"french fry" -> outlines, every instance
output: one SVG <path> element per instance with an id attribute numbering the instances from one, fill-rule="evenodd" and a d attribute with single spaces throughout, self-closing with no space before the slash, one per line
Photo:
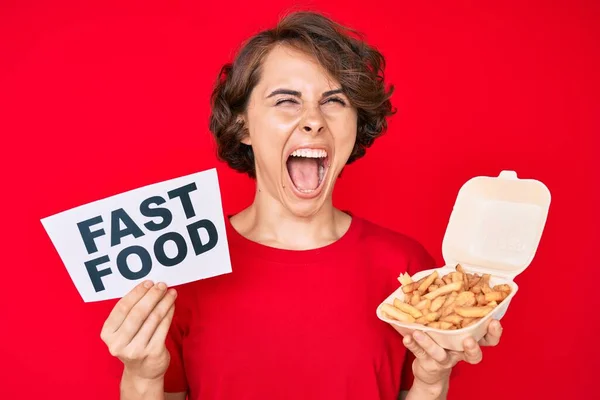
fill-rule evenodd
<path id="1" fill-rule="evenodd" d="M 478 294 L 482 293 L 482 289 L 484 282 L 483 278 L 480 278 L 475 285 L 470 289 L 473 293 Z"/>
<path id="2" fill-rule="evenodd" d="M 489 285 L 489 283 L 491 276 L 490 274 L 484 274 L 482 277 L 482 282 L 483 282 L 481 287 L 482 291 L 484 294 L 492 291 Z"/>
<path id="3" fill-rule="evenodd" d="M 488 303 L 487 306 L 490 307 L 495 307 L 499 304 L 496 301 L 492 301 Z"/>
<path id="4" fill-rule="evenodd" d="M 440 328 L 446 330 L 448 330 L 454 325 L 450 322 L 440 321 Z"/>
<path id="5" fill-rule="evenodd" d="M 435 280 L 439 275 L 437 271 L 435 271 L 428 276 L 427 276 L 425 280 L 419 285 L 418 290 L 422 293 L 426 292 L 429 287 Z"/>
<path id="6" fill-rule="evenodd" d="M 413 283 L 413 281 L 411 277 L 408 273 L 403 273 L 398 277 L 398 281 L 402 284 L 400 285 L 407 285 Z"/>
<path id="7" fill-rule="evenodd" d="M 461 327 L 464 328 L 468 326 L 475 318 L 469 317 L 465 317 L 461 322 Z"/>
<path id="8" fill-rule="evenodd" d="M 475 324 L 482 318 L 474 318 L 474 319 L 464 326 L 465 327 L 467 327 Z"/>
<path id="9" fill-rule="evenodd" d="M 495 302 L 502 301 L 506 296 L 505 292 L 496 291 L 492 291 L 485 294 L 485 300 L 488 302 L 497 301 Z"/>
<path id="10" fill-rule="evenodd" d="M 450 304 L 455 301 L 458 294 L 457 292 L 452 292 L 447 296 L 446 301 L 443 305 L 444 307 L 449 305 Z"/>
<path id="11" fill-rule="evenodd" d="M 428 291 L 429 292 L 431 292 L 436 290 L 440 287 L 437 285 L 432 284 L 432 285 L 429 286 Z"/>
<path id="12" fill-rule="evenodd" d="M 459 315 L 463 317 L 471 317 L 478 318 L 483 317 L 490 313 L 493 309 L 493 307 L 484 306 L 480 307 L 478 306 L 470 307 L 464 306 L 462 307 L 455 307 L 454 311 Z"/>
<path id="13" fill-rule="evenodd" d="M 410 304 L 413 294 L 411 293 L 409 293 L 404 295 L 404 302 Z"/>
<path id="14" fill-rule="evenodd" d="M 426 317 L 427 316 L 423 316 L 421 317 L 416 319 L 415 321 L 416 323 L 424 325 L 430 322 Z"/>
<path id="15" fill-rule="evenodd" d="M 431 310 L 427 308 L 422 310 L 421 311 L 423 315 L 427 315 L 427 314 L 431 313 Z"/>
<path id="16" fill-rule="evenodd" d="M 455 301 L 458 306 L 474 306 L 476 303 L 475 293 L 468 291 L 462 291 L 457 297 Z"/>
<path id="17" fill-rule="evenodd" d="M 454 312 L 454 307 L 456 306 L 455 301 L 457 297 L 458 296 L 456 292 L 452 292 L 447 298 L 442 307 L 440 310 L 442 316 L 445 316 L 450 314 Z"/>
<path id="18" fill-rule="evenodd" d="M 449 322 L 455 325 L 460 325 L 463 319 L 464 318 L 456 314 L 449 314 L 451 315 L 443 316 L 439 319 L 442 322 Z"/>
<path id="19" fill-rule="evenodd" d="M 418 304 L 421 300 L 421 296 L 419 292 L 417 291 L 415 291 L 412 296 L 410 303 L 410 304 L 414 306 L 414 305 Z"/>
<path id="20" fill-rule="evenodd" d="M 468 290 L 469 279 L 468 275 L 461 265 L 457 263 L 456 270 L 460 275 L 461 273 L 461 279 L 464 283 L 465 281 L 465 289 Z"/>
<path id="21" fill-rule="evenodd" d="M 416 283 L 412 282 L 414 283 L 406 284 L 408 285 L 403 285 L 401 288 L 404 293 L 411 293 L 414 291 Z"/>
<path id="22" fill-rule="evenodd" d="M 435 285 L 439 287 L 444 285 L 445 283 L 442 279 L 438 277 L 434 282 L 434 286 Z"/>
<path id="23" fill-rule="evenodd" d="M 511 287 L 507 284 L 502 284 L 500 285 L 496 285 L 493 287 L 493 291 L 497 291 L 509 293 L 511 292 Z"/>
<path id="24" fill-rule="evenodd" d="M 421 293 L 416 290 L 415 291 L 413 295 L 413 299 L 412 299 L 410 304 L 414 306 L 423 300 L 424 300 L 424 298 L 421 294 Z M 415 296 L 416 295 L 418 296 Z"/>
<path id="25" fill-rule="evenodd" d="M 431 307 L 431 300 L 427 299 L 422 299 L 419 303 L 415 305 L 415 308 L 419 310 L 422 310 L 427 309 Z"/>
<path id="26" fill-rule="evenodd" d="M 444 303 L 441 308 L 442 315 L 448 315 L 443 313 L 453 304 L 457 296 L 458 295 L 450 294 L 446 299 Z"/>
<path id="27" fill-rule="evenodd" d="M 461 282 L 455 282 L 441 287 L 436 290 L 425 295 L 424 297 L 432 300 L 441 295 L 447 294 L 452 292 L 460 290 L 463 284 L 462 280 Z"/>
<path id="28" fill-rule="evenodd" d="M 433 300 L 430 308 L 432 312 L 435 312 L 439 310 L 442 306 L 446 300 L 446 296 L 440 296 Z"/>
<path id="29" fill-rule="evenodd" d="M 407 314 L 411 316 L 415 319 L 419 318 L 424 315 L 417 309 L 414 306 L 401 302 L 398 298 L 394 299 L 394 307 L 401 311 L 402 312 Z"/>
<path id="30" fill-rule="evenodd" d="M 427 326 L 436 329 L 441 329 L 441 323 L 438 321 L 434 321 L 436 322 L 431 322 L 427 324 Z"/>
<path id="31" fill-rule="evenodd" d="M 381 305 L 381 311 L 383 312 L 392 319 L 394 319 L 400 322 L 412 323 L 415 322 L 415 318 L 410 315 L 403 312 L 398 309 L 392 305 L 385 303 Z"/>
<path id="32" fill-rule="evenodd" d="M 456 302 L 452 301 L 454 302 L 451 303 L 447 306 L 442 308 L 441 314 L 442 316 L 446 316 L 451 314 L 455 312 Z"/>
<path id="33" fill-rule="evenodd" d="M 484 283 L 482 286 L 482 293 L 487 294 L 492 292 L 492 290 L 487 283 Z"/>
<path id="34" fill-rule="evenodd" d="M 439 312 L 431 312 L 425 315 L 425 319 L 429 322 L 433 322 L 438 320 L 440 317 L 441 316 Z"/>
<path id="35" fill-rule="evenodd" d="M 449 275 L 445 275 L 442 279 L 445 284 L 449 284 L 452 283 L 451 277 Z"/>
<path id="36" fill-rule="evenodd" d="M 476 297 L 477 301 L 477 305 L 481 305 L 479 306 L 486 305 L 487 303 L 487 301 L 485 299 L 485 295 L 483 293 L 479 293 Z"/>

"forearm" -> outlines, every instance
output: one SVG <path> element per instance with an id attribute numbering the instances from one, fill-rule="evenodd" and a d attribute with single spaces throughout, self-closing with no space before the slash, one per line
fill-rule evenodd
<path id="1" fill-rule="evenodd" d="M 404 398 L 406 400 L 445 400 L 447 397 L 449 385 L 449 378 L 447 378 L 442 381 L 433 385 L 429 385 L 420 381 L 415 378 L 412 386 Z"/>
<path id="2" fill-rule="evenodd" d="M 155 380 L 142 379 L 132 375 L 125 369 L 122 376 L 120 388 L 120 400 L 165 400 L 164 389 L 164 378 L 155 379 Z"/>

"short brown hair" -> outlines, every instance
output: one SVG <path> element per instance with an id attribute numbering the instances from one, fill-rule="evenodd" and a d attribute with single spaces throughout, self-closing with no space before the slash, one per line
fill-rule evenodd
<path id="1" fill-rule="evenodd" d="M 313 56 L 328 73 L 340 83 L 343 91 L 357 111 L 357 136 L 354 148 L 348 160 L 348 164 L 363 156 L 374 140 L 387 130 L 387 118 L 395 113 L 390 102 L 393 87 L 386 88 L 384 82 L 385 60 L 381 53 L 364 41 L 359 33 L 349 28 L 345 27 L 318 13 L 303 11 L 290 14 L 282 19 L 275 28 L 263 31 L 252 37 L 244 44 L 232 63 L 225 64 L 221 70 L 211 96 L 211 111 L 209 127 L 216 140 L 218 157 L 234 169 L 255 178 L 254 154 L 251 147 L 240 142 L 247 135 L 247 130 L 238 117 L 245 112 L 252 91 L 259 81 L 261 74 L 261 64 L 268 53 L 277 43 L 291 46 Z"/>

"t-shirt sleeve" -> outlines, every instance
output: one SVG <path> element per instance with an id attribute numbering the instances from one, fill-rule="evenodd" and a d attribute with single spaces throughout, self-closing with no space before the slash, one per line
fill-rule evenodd
<path id="1" fill-rule="evenodd" d="M 415 247 L 414 255 L 410 260 L 407 268 L 408 272 L 411 276 L 418 272 L 429 269 L 435 268 L 436 264 L 435 260 L 427 250 L 422 245 L 417 243 Z M 412 369 L 412 365 L 415 358 L 411 351 L 407 351 L 402 370 L 401 385 L 401 390 L 405 390 L 408 391 L 412 387 L 414 376 Z"/>
<path id="2" fill-rule="evenodd" d="M 182 315 L 181 305 L 176 302 L 175 313 L 166 340 L 166 347 L 170 354 L 170 364 L 165 374 L 164 385 L 164 391 L 168 393 L 188 392 L 188 385 L 184 367 L 182 347 L 185 330 Z"/>

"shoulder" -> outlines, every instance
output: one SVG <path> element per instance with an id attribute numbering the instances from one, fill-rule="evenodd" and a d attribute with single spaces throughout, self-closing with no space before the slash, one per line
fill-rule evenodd
<path id="1" fill-rule="evenodd" d="M 373 242 L 369 244 L 377 244 L 381 246 L 391 247 L 394 249 L 411 252 L 421 252 L 425 250 L 421 243 L 414 238 L 406 234 L 383 226 L 361 217 L 354 217 L 361 226 L 361 236 L 363 241 Z"/>
<path id="2" fill-rule="evenodd" d="M 357 224 L 360 224 L 360 242 L 362 250 L 367 253 L 371 257 L 390 260 L 397 265 L 398 263 L 405 264 L 406 269 L 412 274 L 420 270 L 427 269 L 436 267 L 435 260 L 421 242 L 406 234 L 380 225 L 366 219 L 355 216 Z"/>

